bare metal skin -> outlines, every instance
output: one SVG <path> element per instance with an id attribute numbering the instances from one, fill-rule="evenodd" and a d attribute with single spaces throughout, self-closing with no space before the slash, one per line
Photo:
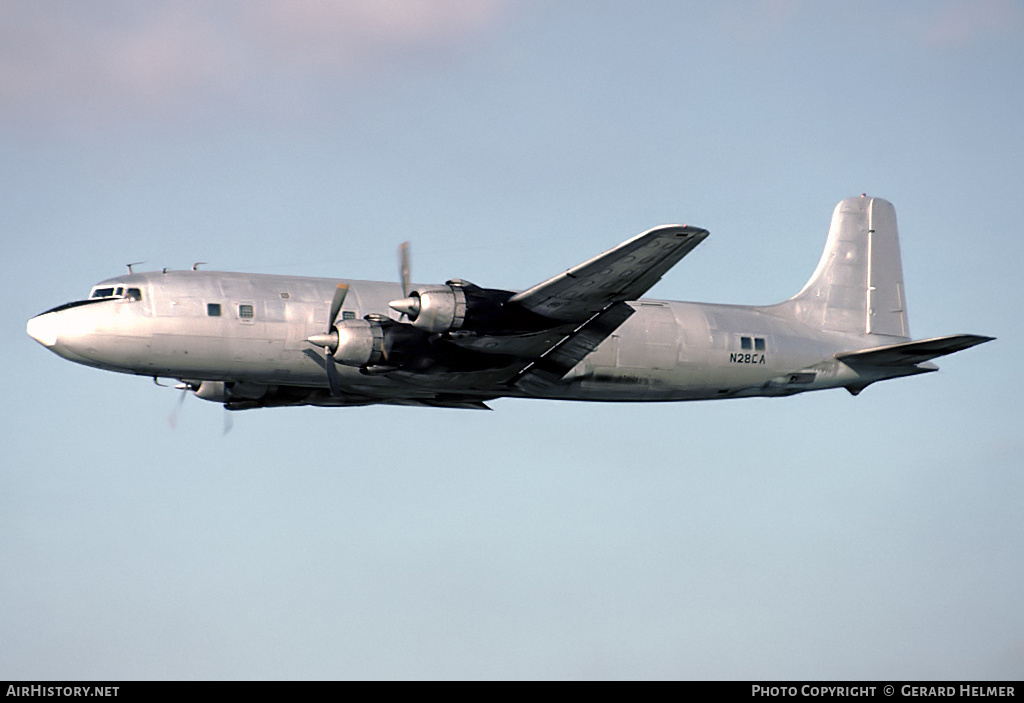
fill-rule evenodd
<path id="1" fill-rule="evenodd" d="M 63 305 L 29 320 L 27 333 L 56 354 L 78 363 L 121 373 L 175 378 L 200 397 L 236 409 L 288 405 L 352 406 L 379 403 L 486 409 L 486 400 L 507 396 L 590 401 L 668 401 L 787 395 L 842 386 L 855 394 L 877 381 L 938 370 L 929 360 L 992 340 L 975 334 L 910 341 L 895 211 L 885 199 L 860 197 L 837 204 L 823 257 L 807 285 L 792 299 L 771 306 L 737 306 L 643 299 L 641 295 L 709 234 L 697 227 L 669 225 L 652 229 L 595 258 L 522 292 L 487 289 L 457 279 L 441 285 L 415 287 L 409 284 L 407 250 L 402 248 L 402 284 L 189 270 L 133 273 L 97 283 L 88 299 Z"/>

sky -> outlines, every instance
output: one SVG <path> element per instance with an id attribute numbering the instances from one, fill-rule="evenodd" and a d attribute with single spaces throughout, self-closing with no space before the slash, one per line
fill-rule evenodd
<path id="1" fill-rule="evenodd" d="M 1020 679 L 1024 674 L 1024 452 L 1019 405 L 1024 324 L 1019 268 L 1024 252 L 1017 214 L 1024 189 L 1024 4 L 1018 0 L 623 2 L 516 0 L 0 1 L 0 267 L 8 293 L 0 318 L 6 381 L 0 430 L 0 679 Z M 834 204 L 863 192 L 891 200 L 898 212 L 911 330 L 915 338 L 974 332 L 999 339 L 940 361 L 941 372 L 872 386 L 856 398 L 839 389 L 789 398 L 665 404 L 596 404 L 504 399 L 489 412 L 389 407 L 265 409 L 236 413 L 226 435 L 223 409 L 152 382 L 70 364 L 26 336 L 25 321 L 143 260 L 142 269 L 184 268 L 199 260 L 213 270 L 397 280 L 396 245 L 410 239 L 415 281 L 463 278 L 488 287 L 524 289 L 660 223 L 707 227 L 712 235 L 650 291 L 654 298 L 745 304 L 777 303 L 799 290 L 818 262 Z"/>

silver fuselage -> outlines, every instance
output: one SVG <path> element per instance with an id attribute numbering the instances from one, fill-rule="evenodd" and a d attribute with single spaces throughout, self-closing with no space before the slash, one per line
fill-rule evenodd
<path id="1" fill-rule="evenodd" d="M 111 371 L 157 377 L 277 386 L 327 387 L 321 354 L 305 340 L 326 327 L 329 305 L 337 280 L 329 279 L 200 271 L 172 271 L 126 275 L 101 282 L 97 287 L 138 288 L 142 293 L 141 301 L 122 298 L 100 299 L 46 313 L 30 322 L 30 333 L 60 356 L 79 363 Z M 887 344 L 904 339 L 881 335 L 853 335 L 816 329 L 779 315 L 775 306 L 753 307 L 642 299 L 628 303 L 636 312 L 567 374 L 560 385 L 529 396 L 594 401 L 663 401 L 785 395 L 870 381 L 832 357 L 839 351 Z M 358 368 L 338 365 L 346 392 L 393 399 L 451 392 L 488 397 L 528 395 L 514 386 L 481 386 L 477 378 L 444 378 L 441 387 L 397 381 L 388 374 L 365 374 Z M 344 314 L 358 319 L 370 313 L 400 318 L 387 304 L 402 293 L 397 284 L 351 280 Z"/>
<path id="2" fill-rule="evenodd" d="M 187 270 L 131 274 L 95 285 L 88 299 L 63 305 L 28 321 L 28 334 L 56 353 L 78 363 L 123 373 L 176 378 L 202 398 L 223 403 L 231 409 L 295 405 L 345 406 L 384 403 L 484 409 L 486 400 L 505 396 L 598 401 L 667 401 L 786 395 L 843 386 L 855 395 L 875 381 L 935 371 L 932 359 L 992 340 L 981 335 L 954 335 L 911 341 L 895 212 L 891 202 L 865 196 L 843 200 L 836 206 L 822 258 L 807 284 L 790 299 L 771 306 L 742 306 L 651 300 L 641 296 L 709 233 L 686 225 L 660 225 L 522 292 L 487 289 L 456 279 L 434 286 Z"/>

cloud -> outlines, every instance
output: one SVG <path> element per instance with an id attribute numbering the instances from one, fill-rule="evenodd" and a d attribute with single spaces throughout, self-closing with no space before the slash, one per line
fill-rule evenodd
<path id="1" fill-rule="evenodd" d="M 123 111 L 136 115 L 177 109 L 208 97 L 242 92 L 254 83 L 284 77 L 343 78 L 367 73 L 418 54 L 451 50 L 497 23 L 507 0 L 289 0 L 180 0 L 140 3 L 129 0 L 104 0 L 100 2 L 9 0 L 0 5 L 0 116 L 34 120 L 66 116 L 110 118 Z"/>
<path id="2" fill-rule="evenodd" d="M 275 58 L 288 64 L 346 72 L 357 68 L 382 53 L 458 41 L 460 37 L 474 33 L 494 20 L 501 5 L 493 0 L 373 0 L 341 3 L 328 0 L 295 0 L 285 3 L 267 0 L 254 3 L 246 18 L 250 36 Z"/>

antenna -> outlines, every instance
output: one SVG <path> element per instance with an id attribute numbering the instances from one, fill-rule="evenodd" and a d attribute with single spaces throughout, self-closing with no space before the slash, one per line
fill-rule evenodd
<path id="1" fill-rule="evenodd" d="M 127 267 L 129 271 L 129 274 L 134 274 L 132 266 L 139 265 L 145 262 L 141 261 L 138 261 L 140 262 L 135 262 L 126 264 Z"/>
<path id="2" fill-rule="evenodd" d="M 193 271 L 197 271 L 199 266 L 207 264 L 207 262 L 201 261 L 197 261 L 192 265 L 191 270 Z"/>

